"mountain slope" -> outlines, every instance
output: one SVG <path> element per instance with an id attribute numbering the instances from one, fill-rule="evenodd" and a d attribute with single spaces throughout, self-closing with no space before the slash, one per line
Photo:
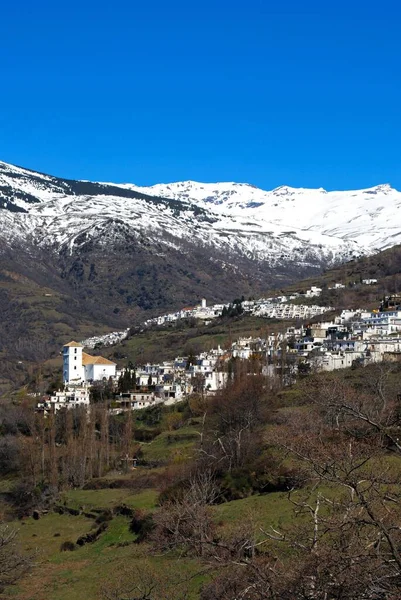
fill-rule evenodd
<path id="1" fill-rule="evenodd" d="M 239 295 L 261 295 L 265 290 L 320 273 L 322 269 L 394 244 L 401 237 L 397 227 L 401 194 L 387 186 L 353 192 L 335 192 L 282 188 L 267 192 L 245 184 L 228 183 L 210 184 L 186 182 L 142 188 L 134 185 L 69 180 L 39 173 L 0 162 L 0 302 L 4 317 L 0 323 L 1 357 L 11 361 L 13 370 L 20 359 L 30 361 L 35 355 L 29 340 L 44 343 L 40 355 L 55 352 L 68 337 L 85 337 L 114 328 L 124 328 L 145 319 L 152 314 L 196 303 L 203 295 L 211 301 L 227 301 Z"/>
<path id="2" fill-rule="evenodd" d="M 64 180 L 0 163 L 0 202 L 8 213 L 0 223 L 0 235 L 8 241 L 28 238 L 41 246 L 51 246 L 59 250 L 64 247 L 78 247 L 82 240 L 103 238 L 106 231 L 108 241 L 123 237 L 128 232 L 138 237 L 145 235 L 151 244 L 161 243 L 169 247 L 171 243 L 171 236 L 177 240 L 186 240 L 197 245 L 246 258 L 272 266 L 279 265 L 284 271 L 288 262 L 299 264 L 299 268 L 310 267 L 320 268 L 322 263 L 329 264 L 367 251 L 353 240 L 343 240 L 340 236 L 328 235 L 316 229 L 307 230 L 293 223 L 278 222 L 261 216 L 249 210 L 238 210 L 229 203 L 222 212 L 218 200 L 212 203 L 194 198 L 165 189 L 165 197 L 158 196 L 158 189 L 131 186 Z"/>

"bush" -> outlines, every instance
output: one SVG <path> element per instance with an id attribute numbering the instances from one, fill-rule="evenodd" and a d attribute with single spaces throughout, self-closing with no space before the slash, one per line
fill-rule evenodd
<path id="1" fill-rule="evenodd" d="M 20 459 L 18 443 L 16 436 L 12 435 L 7 435 L 0 438 L 0 475 L 5 475 L 13 473 L 17 473 L 20 468 Z"/>
<path id="2" fill-rule="evenodd" d="M 135 516 L 136 510 L 124 504 L 117 506 L 114 509 L 114 513 L 115 515 L 119 515 L 127 517 L 132 518 Z"/>
<path id="3" fill-rule="evenodd" d="M 161 506 L 167 502 L 176 501 L 182 501 L 185 495 L 187 488 L 189 482 L 181 480 L 173 483 L 164 489 L 162 491 L 159 496 L 158 500 L 158 504 Z"/>
<path id="4" fill-rule="evenodd" d="M 113 517 L 112 511 L 108 509 L 103 511 L 97 516 L 97 517 L 95 521 L 97 525 L 98 524 L 99 524 L 111 521 Z"/>
<path id="5" fill-rule="evenodd" d="M 220 501 L 230 501 L 244 498 L 254 494 L 278 492 L 285 492 L 292 488 L 297 489 L 302 488 L 306 482 L 306 474 L 302 469 L 294 467 L 286 467 L 282 465 L 274 465 L 273 461 L 263 468 L 263 460 L 254 463 L 247 468 L 236 469 L 222 476 L 220 483 L 221 489 L 221 494 Z"/>
<path id="6" fill-rule="evenodd" d="M 76 544 L 79 546 L 83 546 L 86 544 L 95 542 L 104 531 L 106 531 L 108 524 L 107 522 L 103 522 L 95 531 L 91 533 L 87 533 L 86 535 L 80 536 L 77 540 Z"/>
<path id="7" fill-rule="evenodd" d="M 15 507 L 17 516 L 21 517 L 32 514 L 34 510 L 40 510 L 52 506 L 57 496 L 57 490 L 50 486 L 43 484 L 39 484 L 35 486 L 28 480 L 19 480 L 12 489 L 9 494 L 10 499 Z"/>
<path id="8" fill-rule="evenodd" d="M 170 413 L 165 415 L 163 419 L 162 424 L 163 429 L 167 430 L 168 431 L 173 431 L 178 429 L 183 426 L 183 419 L 182 414 L 181 414 L 177 412 L 172 412 Z"/>
<path id="9" fill-rule="evenodd" d="M 134 432 L 134 438 L 136 441 L 145 442 L 149 442 L 156 438 L 161 433 L 161 429 L 157 428 L 155 429 L 135 429 Z"/>
<path id="10" fill-rule="evenodd" d="M 70 541 L 65 541 L 61 544 L 60 548 L 60 552 L 70 551 L 74 551 L 76 548 L 76 546 L 74 542 Z"/>
<path id="11" fill-rule="evenodd" d="M 134 515 L 130 523 L 129 529 L 131 533 L 137 535 L 136 543 L 140 543 L 146 540 L 149 535 L 154 529 L 154 524 L 152 515 L 144 512 L 140 510 L 136 510 Z"/>
<path id="12" fill-rule="evenodd" d="M 243 472 L 239 472 L 235 473 L 228 473 L 221 481 L 221 489 L 222 499 L 229 501 L 241 499 L 253 494 L 255 482 L 252 479 L 251 473 Z"/>

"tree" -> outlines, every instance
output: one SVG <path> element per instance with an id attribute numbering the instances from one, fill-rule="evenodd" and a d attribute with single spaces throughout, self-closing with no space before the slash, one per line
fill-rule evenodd
<path id="1" fill-rule="evenodd" d="M 389 391 L 388 371 L 373 368 L 365 373 L 362 389 L 356 389 L 339 377 L 317 377 L 313 389 L 307 391 L 313 404 L 301 414 L 295 410 L 287 415 L 285 426 L 278 428 L 273 436 L 274 441 L 297 461 L 307 476 L 312 490 L 302 498 L 293 501 L 298 514 L 309 515 L 310 527 L 304 525 L 293 530 L 272 532 L 271 539 L 300 550 L 301 556 L 297 560 L 297 571 L 294 575 L 299 587 L 310 591 L 298 597 L 345 599 L 351 600 L 397 598 L 401 592 L 401 491 L 399 485 L 399 465 L 389 461 L 388 450 L 401 458 L 401 448 L 397 436 L 399 419 L 396 400 Z"/>
<path id="2" fill-rule="evenodd" d="M 189 599 L 188 584 L 184 577 L 179 575 L 180 569 L 177 564 L 177 569 L 156 569 L 150 561 L 141 561 L 141 565 L 134 565 L 128 569 L 123 570 L 119 572 L 117 577 L 113 579 L 101 589 L 101 596 L 103 600 L 185 600 Z"/>
<path id="3" fill-rule="evenodd" d="M 265 379 L 261 376 L 247 374 L 247 368 L 244 363 L 244 371 L 238 370 L 236 379 L 230 380 L 228 385 L 215 396 L 209 403 L 208 418 L 205 423 L 203 440 L 203 444 L 199 451 L 201 459 L 229 472 L 233 469 L 243 466 L 251 461 L 257 452 L 260 444 L 259 430 L 260 424 L 263 420 L 267 406 L 265 400 Z"/>
<path id="4" fill-rule="evenodd" d="M 177 549 L 182 553 L 203 557 L 207 556 L 213 544 L 214 535 L 216 528 L 209 506 L 214 503 L 218 495 L 218 488 L 212 471 L 208 470 L 201 471 L 199 470 L 190 477 L 188 485 L 183 488 L 182 493 L 172 500 L 164 503 L 160 509 L 154 516 L 155 529 L 152 535 L 154 546 L 159 550 L 165 551 Z"/>
<path id="5" fill-rule="evenodd" d="M 198 393 L 202 395 L 205 389 L 205 383 L 206 379 L 204 374 L 200 372 L 198 372 L 193 376 L 191 380 L 194 392 Z"/>
<path id="6" fill-rule="evenodd" d="M 136 385 L 136 374 L 134 370 L 129 367 L 124 370 L 124 371 L 120 376 L 117 385 L 117 389 L 118 393 L 125 393 L 130 391 L 134 389 Z"/>
<path id="7" fill-rule="evenodd" d="M 186 368 L 187 372 L 190 368 L 192 366 L 196 364 L 196 356 L 192 349 L 190 351 L 187 358 L 185 370 Z"/>
<path id="8" fill-rule="evenodd" d="M 288 495 L 298 519 L 280 528 L 262 527 L 260 532 L 266 537 L 260 541 L 259 550 L 251 558 L 240 556 L 220 558 L 220 569 L 215 579 L 203 588 L 201 600 L 230 600 L 234 598 L 253 600 L 394 600 L 401 597 L 401 490 L 399 484 L 399 462 L 401 451 L 397 437 L 400 419 L 396 390 L 392 385 L 391 369 L 374 367 L 366 371 L 360 381 L 350 385 L 342 376 L 317 376 L 302 383 L 308 406 L 289 411 L 279 425 L 269 430 L 269 442 L 282 449 L 304 473 L 309 485 L 303 490 L 290 490 Z M 396 461 L 389 460 L 389 452 L 397 457 Z"/>
<path id="9" fill-rule="evenodd" d="M 112 399 L 114 392 L 114 385 L 113 381 L 110 377 L 108 380 L 104 379 L 100 381 L 94 381 L 91 388 L 91 398 L 94 403 L 98 403 L 98 402 L 102 403 L 106 400 Z"/>
<path id="10" fill-rule="evenodd" d="M 5 587 L 16 582 L 29 568 L 31 564 L 32 557 L 22 555 L 19 550 L 17 543 L 17 530 L 4 523 L 0 523 L 0 594 L 4 589 Z"/>

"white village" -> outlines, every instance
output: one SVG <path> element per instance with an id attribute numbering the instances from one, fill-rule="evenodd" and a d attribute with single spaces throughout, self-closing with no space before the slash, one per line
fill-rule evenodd
<path id="1" fill-rule="evenodd" d="M 108 334 L 79 342 L 70 341 L 62 348 L 64 388 L 42 398 L 36 410 L 47 413 L 80 406 L 90 410 L 92 388 L 101 382 L 107 384 L 114 398 L 109 403 L 109 411 L 114 414 L 150 407 L 159 404 L 172 404 L 184 400 L 194 392 L 207 396 L 212 395 L 225 386 L 233 376 L 235 365 L 247 360 L 258 373 L 265 375 L 272 385 L 279 378 L 281 385 L 291 385 L 301 375 L 318 371 L 329 371 L 387 361 L 401 361 L 401 295 L 386 296 L 378 309 L 371 311 L 361 309 L 343 310 L 331 320 L 324 320 L 323 315 L 334 308 L 308 304 L 292 304 L 301 294 L 295 295 L 255 300 L 238 300 L 236 304 L 219 304 L 208 306 L 205 298 L 200 305 L 145 321 L 142 331 L 151 327 L 161 327 L 181 319 L 194 318 L 206 324 L 232 310 L 267 318 L 267 327 L 270 319 L 294 320 L 294 324 L 281 333 L 270 333 L 263 337 L 241 337 L 225 348 L 218 347 L 193 356 L 177 356 L 175 360 L 127 367 L 118 370 L 117 364 L 104 357 L 88 355 L 83 349 L 116 344 L 128 336 L 129 330 Z M 312 286 L 304 295 L 308 298 L 320 296 L 322 289 Z M 376 280 L 363 280 L 364 285 L 372 285 Z M 333 287 L 337 289 L 344 286 L 338 282 Z"/>

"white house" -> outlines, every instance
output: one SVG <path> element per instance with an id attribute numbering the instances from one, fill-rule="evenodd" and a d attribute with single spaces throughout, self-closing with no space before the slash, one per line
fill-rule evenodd
<path id="1" fill-rule="evenodd" d="M 44 412 L 46 414 L 52 412 L 57 412 L 61 409 L 70 409 L 83 406 L 88 409 L 90 402 L 90 395 L 88 386 L 84 385 L 85 386 L 66 386 L 66 389 L 57 391 L 50 397 L 45 399 L 37 405 L 37 409 Z"/>
<path id="2" fill-rule="evenodd" d="M 115 378 L 116 374 L 116 364 L 109 360 L 103 357 L 99 356 L 92 356 L 87 354 L 83 352 L 82 360 L 82 364 L 84 368 L 84 381 L 96 381 L 105 379 L 109 379 L 110 377 Z"/>
<path id="3" fill-rule="evenodd" d="M 320 369 L 324 371 L 332 371 L 338 369 L 351 367 L 355 360 L 361 360 L 366 362 L 367 358 L 366 354 L 362 352 L 352 351 L 346 351 L 344 352 L 327 352 L 321 356 L 313 358 L 313 363 Z"/>
<path id="4" fill-rule="evenodd" d="M 214 392 L 219 390 L 223 388 L 227 385 L 229 375 L 225 372 L 214 371 L 210 371 L 205 374 L 205 392 Z"/>
<path id="5" fill-rule="evenodd" d="M 346 287 L 344 284 L 340 283 L 334 283 L 333 286 L 328 287 L 329 290 L 334 289 L 342 289 Z"/>
<path id="6" fill-rule="evenodd" d="M 318 287 L 312 285 L 310 289 L 306 291 L 305 296 L 308 297 L 316 297 L 321 295 L 322 291 L 322 289 Z"/>

